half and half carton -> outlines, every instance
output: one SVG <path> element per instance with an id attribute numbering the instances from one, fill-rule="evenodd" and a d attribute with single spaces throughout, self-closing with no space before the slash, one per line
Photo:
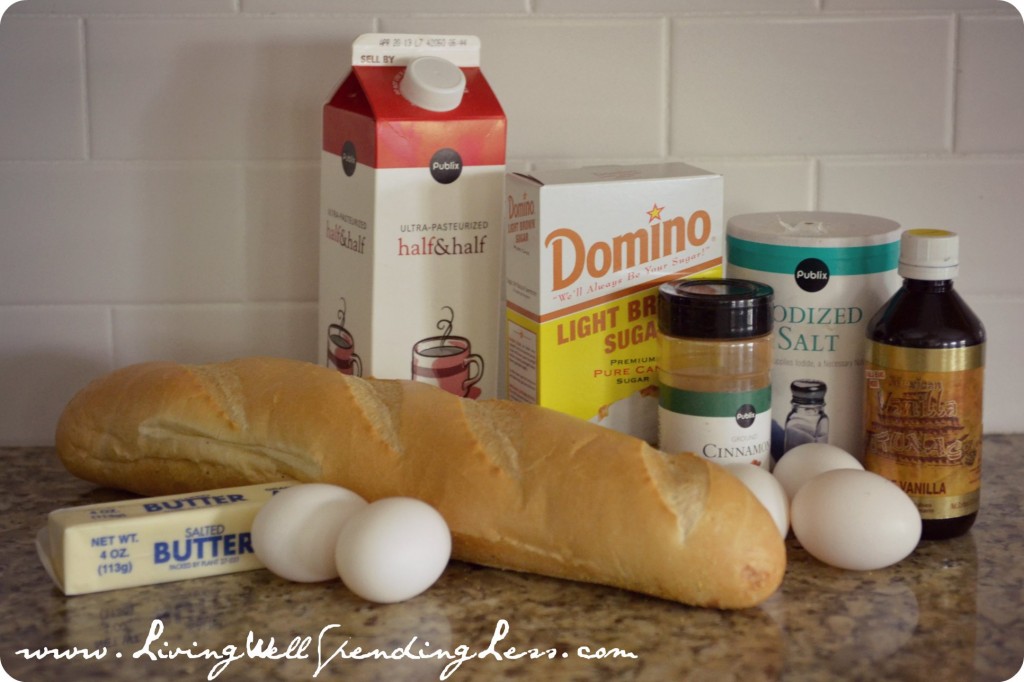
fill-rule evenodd
<path id="1" fill-rule="evenodd" d="M 352 71 L 323 108 L 319 309 L 319 356 L 324 364 L 343 373 L 369 377 L 425 381 L 466 398 L 496 397 L 498 383 L 501 285 L 501 215 L 507 119 L 480 69 L 480 41 L 474 36 L 366 34 L 354 41 Z"/>

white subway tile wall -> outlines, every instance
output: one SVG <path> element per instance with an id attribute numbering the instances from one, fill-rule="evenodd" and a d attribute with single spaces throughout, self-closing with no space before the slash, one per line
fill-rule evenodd
<path id="1" fill-rule="evenodd" d="M 388 0 L 29 0 L 12 5 L 0 20 L 0 432 L 0 445 L 48 445 L 65 401 L 92 378 L 122 365 L 152 359 L 203 362 L 259 353 L 315 361 L 320 106 L 348 70 L 352 38 L 369 31 L 471 33 L 482 38 L 484 69 L 508 114 L 510 169 L 681 159 L 722 173 L 726 181 L 726 215 L 767 210 L 841 210 L 887 216 L 906 226 L 946 227 L 961 232 L 963 262 L 958 288 L 985 321 L 990 337 L 985 405 L 986 431 L 1008 433 L 1024 429 L 1013 398 L 1024 381 L 1016 340 L 1024 336 L 1024 106 L 1024 22 L 1014 5 L 997 0 L 499 0 L 495 2 Z"/>

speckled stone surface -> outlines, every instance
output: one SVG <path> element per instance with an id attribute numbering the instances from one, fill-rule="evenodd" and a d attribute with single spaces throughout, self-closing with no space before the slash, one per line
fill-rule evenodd
<path id="1" fill-rule="evenodd" d="M 123 499 L 122 492 L 98 489 L 65 473 L 50 448 L 1 448 L 0 552 L 0 664 L 14 679 L 29 682 L 49 680 L 494 680 L 798 680 L 1003 681 L 1018 673 L 1024 661 L 1024 531 L 1020 500 L 1024 435 L 986 437 L 982 509 L 972 532 L 958 539 L 922 544 L 909 559 L 890 569 L 861 573 L 834 570 L 812 559 L 790 538 L 788 570 L 781 590 L 758 608 L 735 612 L 698 609 L 607 588 L 452 563 L 432 590 L 406 603 L 385 606 L 368 604 L 350 595 L 339 582 L 311 585 L 288 584 L 264 570 L 66 598 L 49 581 L 34 551 L 34 535 L 52 508 Z M 287 651 L 292 639 L 309 637 L 306 649 Z M 42 661 L 27 657 L 25 651 L 48 651 Z M 79 652 L 71 659 L 55 658 L 52 651 Z M 102 657 L 84 658 L 83 650 L 102 653 Z M 147 645 L 149 635 L 162 625 L 163 631 Z M 364 658 L 376 650 L 391 658 Z M 277 656 L 267 654 L 273 637 Z"/>

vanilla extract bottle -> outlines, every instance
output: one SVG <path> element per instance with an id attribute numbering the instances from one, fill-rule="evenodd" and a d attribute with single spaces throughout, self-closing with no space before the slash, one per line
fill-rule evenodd
<path id="1" fill-rule="evenodd" d="M 923 516 L 923 539 L 943 539 L 965 534 L 975 521 L 979 507 L 981 482 L 983 373 L 986 336 L 983 324 L 952 286 L 958 270 L 958 235 L 944 230 L 909 230 L 901 236 L 899 272 L 904 279 L 902 287 L 868 323 L 865 364 L 865 467 L 896 482 L 912 498 Z"/>

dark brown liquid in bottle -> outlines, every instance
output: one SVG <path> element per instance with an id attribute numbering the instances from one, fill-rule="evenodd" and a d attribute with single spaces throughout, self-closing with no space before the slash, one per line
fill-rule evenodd
<path id="1" fill-rule="evenodd" d="M 951 280 L 929 281 L 906 279 L 902 287 L 870 321 L 867 330 L 867 338 L 873 341 L 895 346 L 931 349 L 944 349 L 965 347 L 984 343 L 986 338 L 982 323 L 953 288 Z M 976 519 L 977 511 L 964 516 L 945 519 L 923 519 L 922 539 L 943 539 L 962 535 L 968 531 Z"/>

